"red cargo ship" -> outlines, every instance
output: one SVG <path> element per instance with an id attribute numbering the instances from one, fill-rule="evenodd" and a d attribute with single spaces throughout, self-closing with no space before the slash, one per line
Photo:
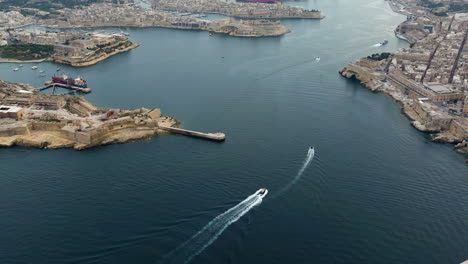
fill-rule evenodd
<path id="1" fill-rule="evenodd" d="M 83 88 L 87 88 L 87 82 L 83 79 L 80 77 L 74 79 L 62 74 L 63 75 L 57 76 L 54 75 L 52 78 L 52 82 L 55 83 L 59 83 L 68 85 L 75 86 Z"/>

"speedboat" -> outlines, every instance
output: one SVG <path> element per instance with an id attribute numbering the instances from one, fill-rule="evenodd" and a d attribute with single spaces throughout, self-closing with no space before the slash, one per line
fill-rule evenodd
<path id="1" fill-rule="evenodd" d="M 44 73 L 45 71 L 44 70 L 40 70 L 40 73 Z"/>
<path id="2" fill-rule="evenodd" d="M 18 71 L 20 69 L 18 68 L 14 68 L 13 71 Z"/>
<path id="3" fill-rule="evenodd" d="M 60 71 L 60 68 L 57 68 L 56 70 L 57 72 Z"/>
<path id="4" fill-rule="evenodd" d="M 20 64 L 19 67 L 23 67 L 23 64 Z"/>
<path id="5" fill-rule="evenodd" d="M 381 46 L 388 44 L 388 40 L 385 40 L 379 43 Z"/>
<path id="6" fill-rule="evenodd" d="M 310 146 L 307 153 L 307 154 L 308 159 L 311 155 L 313 157 L 315 154 L 315 150 L 313 146 Z"/>
<path id="7" fill-rule="evenodd" d="M 255 193 L 258 195 L 262 198 L 266 196 L 268 194 L 268 190 L 266 188 L 262 188 L 260 189 Z"/>
<path id="8" fill-rule="evenodd" d="M 39 68 L 37 66 L 33 66 L 32 65 L 31 69 L 35 70 Z"/>
<path id="9" fill-rule="evenodd" d="M 321 61 L 320 60 L 320 57 L 316 57 L 315 60 L 317 62 Z"/>

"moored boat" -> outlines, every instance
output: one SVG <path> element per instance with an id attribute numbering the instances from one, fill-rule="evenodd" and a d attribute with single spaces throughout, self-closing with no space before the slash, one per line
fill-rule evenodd
<path id="1" fill-rule="evenodd" d="M 69 85 L 78 87 L 83 88 L 87 88 L 87 84 L 86 80 L 85 80 L 80 77 L 79 77 L 75 79 L 71 78 L 66 75 L 63 74 L 59 76 L 55 76 L 55 74 L 52 78 L 52 82 L 54 83 L 57 83 Z"/>

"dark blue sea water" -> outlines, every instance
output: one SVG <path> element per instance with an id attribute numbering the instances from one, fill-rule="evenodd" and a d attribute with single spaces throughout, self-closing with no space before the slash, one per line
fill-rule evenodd
<path id="1" fill-rule="evenodd" d="M 165 135 L 147 141 L 100 147 L 83 151 L 65 150 L 43 150 L 20 147 L 0 149 L 0 263 L 67 263 L 142 264 L 156 263 L 195 234 L 214 218 L 237 204 L 263 186 L 271 191 L 261 203 L 231 225 L 208 247 L 193 259 L 191 263 L 392 263 L 459 263 L 468 258 L 468 169 L 463 156 L 453 151 L 451 145 L 432 143 L 429 135 L 416 131 L 401 113 L 399 105 L 385 95 L 372 93 L 354 81 L 342 78 L 337 71 L 350 62 L 372 53 L 396 50 L 409 45 L 393 37 L 393 29 L 405 18 L 392 12 L 384 0 L 311 0 L 307 2 L 292 3 L 322 10 L 327 17 L 323 20 L 284 20 L 292 32 L 280 38 L 235 38 L 202 32 L 161 29 L 124 29 L 141 47 L 90 67 L 76 68 L 50 63 L 37 64 L 50 76 L 58 66 L 68 75 L 85 77 L 93 91 L 87 98 L 100 106 L 128 108 L 145 107 L 160 107 L 164 113 L 178 118 L 186 128 L 204 131 L 223 131 L 228 135 L 225 143 L 215 143 L 176 135 Z M 20 72 L 12 72 L 13 64 L 0 64 L 0 78 L 40 86 L 45 80 L 27 64 Z M 279 195 L 279 191 L 295 178 L 311 144 L 316 148 L 315 157 L 295 185 Z M 372 46 L 387 38 L 390 43 L 382 48 Z"/>

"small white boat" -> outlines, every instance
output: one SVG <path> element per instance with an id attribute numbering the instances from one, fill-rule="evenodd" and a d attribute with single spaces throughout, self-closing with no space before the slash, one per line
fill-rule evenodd
<path id="1" fill-rule="evenodd" d="M 13 71 L 18 71 L 20 69 L 18 68 L 14 68 Z"/>
<path id="2" fill-rule="evenodd" d="M 36 66 L 32 66 L 31 69 L 34 70 L 38 69 L 38 67 Z"/>
<path id="3" fill-rule="evenodd" d="M 57 72 L 60 71 L 60 68 L 57 68 L 56 70 Z"/>
<path id="4" fill-rule="evenodd" d="M 262 198 L 263 198 L 268 194 L 268 190 L 266 188 L 262 188 L 260 189 L 255 193 L 258 195 Z"/>
<path id="5" fill-rule="evenodd" d="M 38 71 L 41 73 L 42 73 L 46 72 L 43 70 Z"/>
<path id="6" fill-rule="evenodd" d="M 23 67 L 23 64 L 20 64 L 19 67 Z"/>
<path id="7" fill-rule="evenodd" d="M 316 62 L 320 62 L 321 58 L 320 60 L 320 57 L 316 57 L 315 60 Z"/>

